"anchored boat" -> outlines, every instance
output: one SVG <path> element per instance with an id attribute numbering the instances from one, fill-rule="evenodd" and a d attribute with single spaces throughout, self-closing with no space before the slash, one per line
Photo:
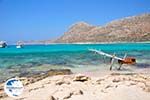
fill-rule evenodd
<path id="1" fill-rule="evenodd" d="M 4 48 L 7 47 L 7 43 L 4 41 L 0 41 L 0 48 Z"/>
<path id="2" fill-rule="evenodd" d="M 16 47 L 17 48 L 23 48 L 23 42 L 22 41 L 18 41 Z"/>

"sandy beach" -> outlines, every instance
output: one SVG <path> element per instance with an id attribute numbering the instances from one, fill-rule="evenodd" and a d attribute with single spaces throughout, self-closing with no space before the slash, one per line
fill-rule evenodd
<path id="1" fill-rule="evenodd" d="M 25 85 L 24 86 L 24 90 L 23 94 L 16 98 L 7 97 L 7 96 L 0 98 L 0 100 L 84 100 L 134 100 L 150 100 L 150 72 L 149 74 L 150 69 L 146 68 L 139 71 L 139 70 L 135 72 L 121 71 L 113 70 L 115 71 L 108 71 L 104 72 L 100 71 L 91 72 L 77 73 L 69 75 L 59 75 L 51 76 L 44 78 L 41 80 L 27 84 L 27 81 L 24 80 L 27 78 L 20 78 Z"/>
<path id="2" fill-rule="evenodd" d="M 150 0 L 0 0 L 0 28 L 1 26 L 0 33 L 0 100 L 150 100 Z"/>

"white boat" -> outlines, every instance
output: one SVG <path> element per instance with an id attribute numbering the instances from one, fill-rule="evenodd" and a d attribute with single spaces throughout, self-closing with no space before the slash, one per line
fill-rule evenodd
<path id="1" fill-rule="evenodd" d="M 18 48 L 23 48 L 23 42 L 19 41 L 18 40 L 16 47 L 16 48 L 20 49 Z"/>
<path id="2" fill-rule="evenodd" d="M 17 45 L 16 48 L 22 48 L 24 46 L 20 45 Z"/>
<path id="3" fill-rule="evenodd" d="M 4 48 L 7 47 L 7 43 L 4 41 L 0 41 L 0 48 Z"/>

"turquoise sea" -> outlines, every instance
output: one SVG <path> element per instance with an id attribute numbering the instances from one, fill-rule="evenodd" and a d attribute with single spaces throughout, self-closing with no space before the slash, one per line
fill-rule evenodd
<path id="1" fill-rule="evenodd" d="M 107 53 L 112 54 L 115 52 L 117 56 L 122 57 L 123 57 L 126 52 L 127 56 L 131 56 L 137 58 L 137 64 L 135 65 L 137 68 L 141 68 L 150 67 L 150 43 L 120 43 L 118 44 L 62 44 L 42 45 L 25 45 L 24 48 L 18 49 L 13 45 L 9 46 L 6 48 L 0 48 L 0 81 L 4 80 L 11 77 L 18 75 L 23 75 L 27 74 L 38 73 L 44 71 L 45 71 L 56 68 L 71 68 L 72 70 L 85 71 L 95 70 L 100 67 L 104 67 L 101 65 L 106 65 L 108 64 L 110 59 L 109 58 L 104 61 L 104 57 L 89 51 L 87 50 L 92 48 L 101 50 Z"/>

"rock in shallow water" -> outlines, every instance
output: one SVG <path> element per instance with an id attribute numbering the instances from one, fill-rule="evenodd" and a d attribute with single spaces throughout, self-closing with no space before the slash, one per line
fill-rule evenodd
<path id="1" fill-rule="evenodd" d="M 59 75 L 67 75 L 72 74 L 72 71 L 69 69 L 52 69 L 48 71 L 47 72 L 48 76 Z"/>
<path id="2" fill-rule="evenodd" d="M 29 85 L 27 84 L 33 83 L 37 81 L 41 80 L 47 77 L 57 75 L 67 75 L 72 74 L 72 73 L 70 69 L 53 69 L 51 70 L 37 74 L 32 75 L 34 74 L 30 75 L 20 78 L 21 82 L 22 80 L 24 85 Z M 62 82 L 58 83 L 58 84 L 62 84 L 60 83 Z"/>

